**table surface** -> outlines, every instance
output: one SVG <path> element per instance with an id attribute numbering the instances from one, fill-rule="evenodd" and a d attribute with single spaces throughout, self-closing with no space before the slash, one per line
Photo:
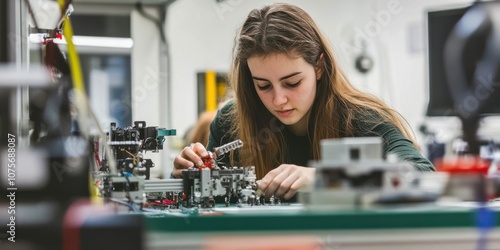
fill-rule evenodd
<path id="1" fill-rule="evenodd" d="M 277 231 L 291 231 L 348 230 L 392 229 L 447 228 L 474 228 L 477 224 L 477 214 L 478 209 L 476 204 L 438 204 L 414 205 L 391 207 L 381 207 L 368 209 L 350 210 L 313 210 L 298 204 L 275 206 L 265 206 L 249 208 L 229 207 L 218 207 L 210 210 L 194 209 L 181 211 L 177 210 L 160 212 L 145 213 L 146 229 L 150 232 L 194 233 L 213 232 Z M 490 205 L 487 213 L 488 217 L 483 217 L 493 226 L 500 226 L 500 206 L 496 204 Z"/>

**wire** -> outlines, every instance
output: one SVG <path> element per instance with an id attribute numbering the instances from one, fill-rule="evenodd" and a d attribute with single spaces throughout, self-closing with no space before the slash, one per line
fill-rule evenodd
<path id="1" fill-rule="evenodd" d="M 124 174 L 122 170 L 122 175 L 124 176 L 126 181 L 125 186 L 126 198 L 130 201 L 128 202 L 133 202 L 131 197 L 130 194 L 130 181 L 128 177 L 128 175 Z"/>
<path id="2" fill-rule="evenodd" d="M 66 38 L 68 50 L 68 55 L 71 68 L 71 74 L 73 82 L 74 88 L 77 94 L 77 98 L 86 98 L 81 68 L 79 57 L 75 46 L 72 40 L 73 34 L 72 26 L 70 20 L 64 13 L 68 5 L 65 0 L 58 0 L 62 11 L 62 18 L 66 26 L 63 30 L 63 34 Z M 81 105 L 82 109 L 85 106 Z M 83 100 L 78 100 L 81 102 Z M 84 124 L 80 124 L 81 126 Z"/>
<path id="3" fill-rule="evenodd" d="M 138 211 L 133 205 L 133 203 L 129 203 L 118 199 L 112 198 L 108 198 L 108 200 L 116 203 L 119 204 L 123 205 L 129 208 L 130 208 L 130 210 L 134 212 L 138 212 Z"/>
<path id="4" fill-rule="evenodd" d="M 72 78 L 76 96 L 76 106 L 79 112 L 78 120 L 84 136 L 87 135 L 88 130 L 84 119 L 90 114 L 91 119 L 98 128 L 99 135 L 105 142 L 107 138 L 101 127 L 95 114 L 90 106 L 90 104 L 86 95 L 79 57 L 75 46 L 72 40 L 73 36 L 73 32 L 71 22 L 67 15 L 65 14 L 72 0 L 64 1 L 66 0 L 58 0 L 61 10 L 61 19 L 64 23 L 63 34 L 67 42 L 68 55 Z M 117 174 L 116 162 L 111 151 L 110 146 L 106 143 L 104 143 L 106 155 L 109 155 L 108 161 L 111 174 Z"/>
<path id="5" fill-rule="evenodd" d="M 127 149 L 120 148 L 120 150 L 125 152 L 131 156 L 132 156 L 133 160 L 133 164 L 136 165 L 136 157 L 137 159 L 136 155 L 133 154 L 126 150 Z"/>
<path id="6" fill-rule="evenodd" d="M 161 210 L 146 208 L 141 208 L 141 211 L 145 212 L 154 213 L 165 213 Z"/>

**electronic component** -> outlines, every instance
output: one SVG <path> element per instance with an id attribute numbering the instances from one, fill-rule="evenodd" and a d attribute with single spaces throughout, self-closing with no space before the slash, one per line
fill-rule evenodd
<path id="1" fill-rule="evenodd" d="M 208 152 L 208 156 L 203 158 L 204 164 L 196 169 L 189 169 L 182 172 L 182 177 L 184 184 L 184 193 L 183 206 L 190 207 L 194 206 L 209 207 L 213 207 L 215 203 L 215 196 L 224 197 L 224 204 L 229 205 L 231 199 L 237 199 L 239 204 L 248 204 L 253 205 L 260 202 L 255 195 L 257 188 L 255 170 L 254 166 L 248 167 L 235 167 L 231 168 L 218 164 L 217 159 L 227 153 L 243 146 L 243 142 L 239 139 L 215 148 L 213 152 Z"/>
<path id="2" fill-rule="evenodd" d="M 206 208 L 213 207 L 219 198 L 218 202 L 225 203 L 228 207 L 230 202 L 234 201 L 241 206 L 247 205 L 251 206 L 263 203 L 262 198 L 256 194 L 257 188 L 255 170 L 254 166 L 242 167 L 228 167 L 217 163 L 217 159 L 229 152 L 243 146 L 243 142 L 239 139 L 219 147 L 215 148 L 213 152 L 208 151 L 208 156 L 203 158 L 204 165 L 194 168 L 188 169 L 182 172 L 182 192 L 179 192 L 177 184 L 173 182 L 179 180 L 166 180 L 159 182 L 146 181 L 145 191 L 147 195 L 148 200 L 157 199 L 149 204 L 158 207 L 199 207 Z M 163 196 L 158 191 L 166 192 Z"/>
<path id="3" fill-rule="evenodd" d="M 142 152 L 147 151 L 157 152 L 163 149 L 164 136 L 171 136 L 177 134 L 175 129 L 168 130 L 156 127 L 147 127 L 145 121 L 136 121 L 132 127 L 128 127 L 123 129 L 116 127 L 116 123 L 111 123 L 110 130 L 108 137 L 109 141 L 108 142 L 112 150 L 113 157 L 117 162 L 117 167 L 120 172 L 133 173 L 140 176 L 144 175 L 147 181 L 150 177 L 150 168 L 154 167 L 154 163 L 149 159 L 144 159 L 142 153 Z M 100 171 L 109 172 L 108 160 L 104 159 Z"/>
<path id="4" fill-rule="evenodd" d="M 240 139 L 215 148 L 213 152 L 208 152 L 208 156 L 203 158 L 204 164 L 196 168 L 187 169 L 182 172 L 182 179 L 150 180 L 131 174 L 137 172 L 131 170 L 142 167 L 138 162 L 144 161 L 138 153 L 142 150 L 150 150 L 154 151 L 162 148 L 163 139 L 158 137 L 165 135 L 157 129 L 145 127 L 145 122 L 136 122 L 134 128 L 120 129 L 112 126 L 109 143 L 116 158 L 122 176 L 100 175 L 104 178 L 98 185 L 105 197 L 121 200 L 127 200 L 132 203 L 143 203 L 147 207 L 161 209 L 188 208 L 194 207 L 209 208 L 214 207 L 216 203 L 224 203 L 227 207 L 231 203 L 236 203 L 240 206 L 251 206 L 264 204 L 263 195 L 258 195 L 255 170 L 255 166 L 237 167 L 229 167 L 218 163 L 217 159 L 229 152 L 244 146 Z M 279 199 L 272 199 L 272 205 L 279 204 Z"/>
<path id="5" fill-rule="evenodd" d="M 175 129 L 168 130 L 156 127 L 147 127 L 145 121 L 136 121 L 133 126 L 122 129 L 116 126 L 116 123 L 111 123 L 107 144 L 110 146 L 113 157 L 116 160 L 119 176 L 110 175 L 109 157 L 105 156 L 101 164 L 98 175 L 95 179 L 101 179 L 98 186 L 104 198 L 128 199 L 131 202 L 142 202 L 144 195 L 144 181 L 150 179 L 150 169 L 155 166 L 151 159 L 145 159 L 142 153 L 146 151 L 157 152 L 163 148 L 164 137 L 177 134 Z M 96 143 L 94 150 L 98 152 L 98 146 Z M 96 156 L 98 162 L 98 156 Z"/>
<path id="6" fill-rule="evenodd" d="M 183 190 L 185 197 L 182 205 L 186 207 L 198 206 L 203 207 L 213 207 L 215 203 L 215 197 L 223 197 L 226 205 L 229 205 L 231 199 L 237 199 L 239 205 L 258 205 L 262 201 L 257 197 L 255 192 L 257 188 L 255 170 L 253 166 L 251 167 L 237 167 L 226 169 L 212 169 L 208 168 L 198 169 L 190 169 L 182 172 L 183 184 Z"/>

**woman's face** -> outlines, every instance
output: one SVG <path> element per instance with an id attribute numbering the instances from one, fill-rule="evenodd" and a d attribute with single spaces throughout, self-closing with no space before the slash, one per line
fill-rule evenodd
<path id="1" fill-rule="evenodd" d="M 251 56 L 247 61 L 253 80 L 254 86 L 259 97 L 267 109 L 284 124 L 296 135 L 303 135 L 307 134 L 308 116 L 316 95 L 316 85 L 320 75 L 314 67 L 299 56 L 290 56 L 284 53 L 277 53 L 264 56 Z"/>

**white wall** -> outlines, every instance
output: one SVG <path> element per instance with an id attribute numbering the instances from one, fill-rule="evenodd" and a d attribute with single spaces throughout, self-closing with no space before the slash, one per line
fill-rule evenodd
<path id="1" fill-rule="evenodd" d="M 407 0 L 294 0 L 289 2 L 300 6 L 310 14 L 330 40 L 336 49 L 338 58 L 354 84 L 360 88 L 375 94 L 382 98 L 404 116 L 418 135 L 418 127 L 423 122 L 427 101 L 426 54 L 425 47 L 425 10 L 439 8 L 473 2 L 469 0 L 421 0 L 417 1 Z M 196 86 L 196 72 L 210 69 L 227 71 L 230 63 L 230 55 L 237 29 L 242 23 L 250 10 L 271 2 L 262 0 L 249 1 L 229 0 L 217 4 L 215 0 L 179 0 L 170 7 L 166 29 L 170 43 L 172 71 L 171 100 L 172 106 L 171 117 L 173 126 L 181 136 L 197 119 Z M 365 75 L 356 72 L 354 68 L 354 59 L 357 54 L 356 43 L 360 37 L 367 37 L 369 42 L 367 47 L 369 54 L 375 58 L 375 68 Z"/>
<path id="2" fill-rule="evenodd" d="M 140 15 L 137 11 L 131 11 L 131 30 L 134 41 L 134 46 L 132 52 L 132 88 L 131 92 L 132 98 L 132 122 L 137 121 L 146 121 L 146 126 L 159 126 L 167 129 L 167 121 L 163 120 L 161 113 L 167 107 L 162 107 L 162 103 L 161 99 L 164 98 L 164 89 L 162 85 L 162 74 L 165 70 L 161 68 L 160 59 L 160 35 L 154 23 Z M 161 175 L 166 176 L 170 175 L 171 161 L 166 157 L 168 149 L 167 152 L 153 153 L 149 152 L 145 152 L 145 158 L 150 159 L 155 163 L 156 167 L 151 169 L 151 176 L 156 177 Z M 145 8 L 145 10 L 150 16 L 158 17 L 158 11 L 153 8 Z"/>

